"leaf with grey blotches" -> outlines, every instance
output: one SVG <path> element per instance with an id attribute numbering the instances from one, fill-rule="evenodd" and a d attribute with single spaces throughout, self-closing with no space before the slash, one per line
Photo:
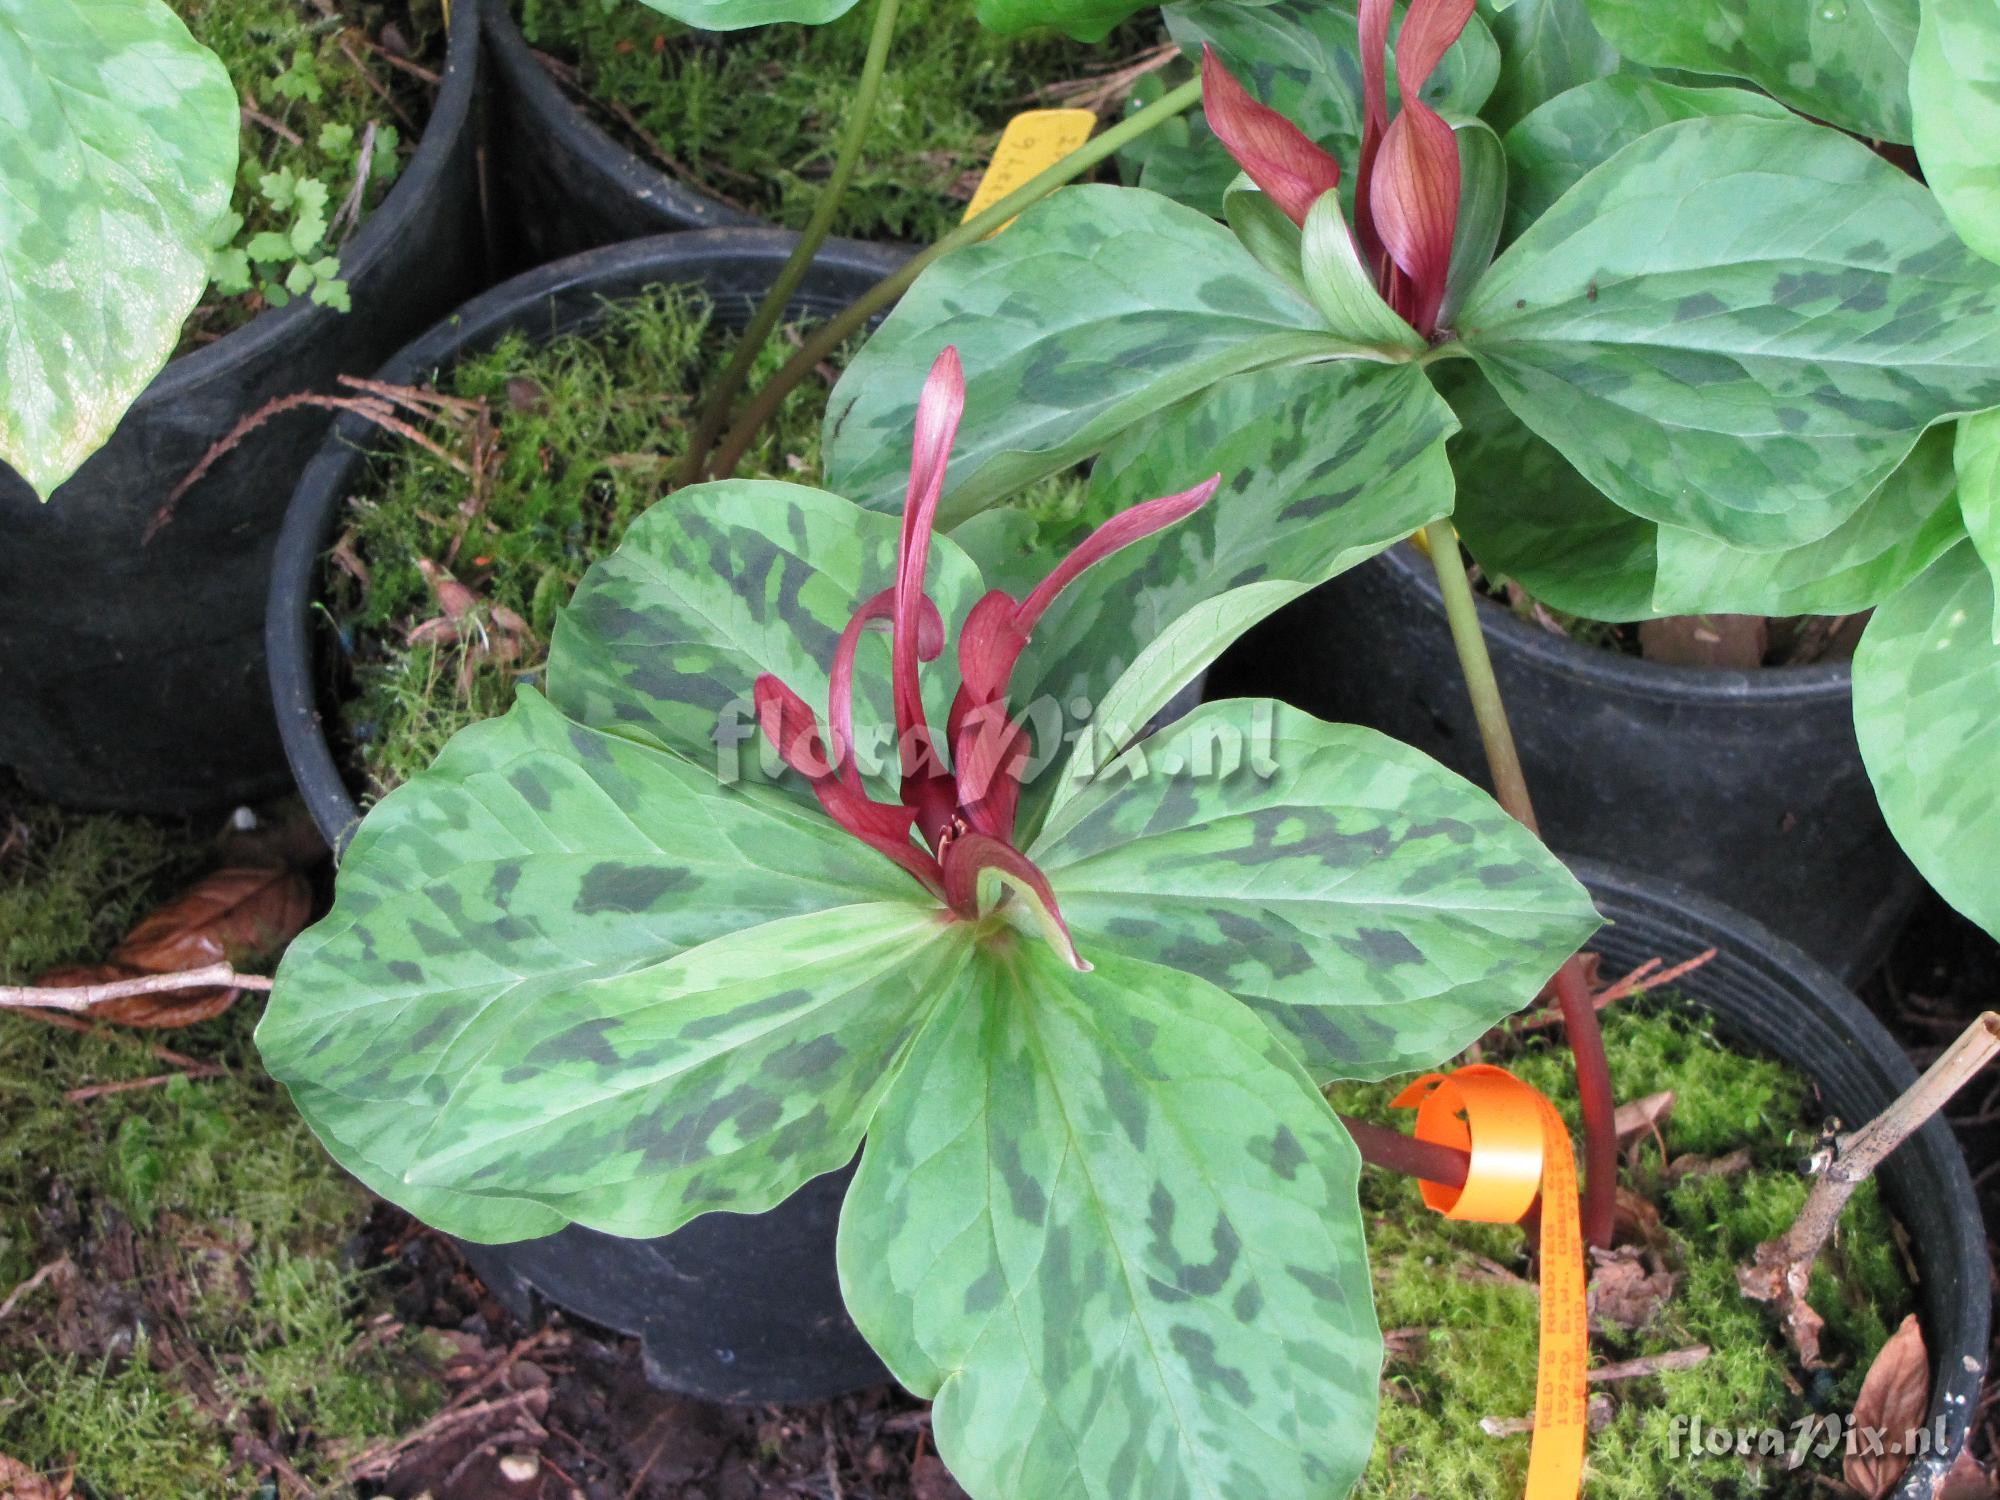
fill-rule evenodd
<path id="1" fill-rule="evenodd" d="M 1914 142 L 1924 176 L 1944 211 L 1967 244 L 1991 260 L 2000 261 L 2000 153 L 1994 146 L 2000 138 L 2000 9 L 1989 0 L 1922 0 L 1920 22 L 1910 68 Z"/>
<path id="2" fill-rule="evenodd" d="M 1224 699 L 1204 706 L 1138 745 L 1055 807 L 1031 854 L 1047 871 L 1080 947 L 1110 946 L 1183 969 L 1228 990 L 1265 1018 L 1317 1078 L 1378 1078 L 1453 1054 L 1533 998 L 1545 980 L 1601 923 L 1585 892 L 1542 845 L 1482 792 L 1414 750 L 1361 727 L 1329 725 L 1285 706 Z"/>
<path id="3" fill-rule="evenodd" d="M 1623 510 L 1748 550 L 1781 550 L 1825 536 L 1853 516 L 1935 422 L 2000 405 L 2000 270 L 1963 247 L 1924 188 L 1849 137 L 1801 122 L 1730 116 L 1681 120 L 1652 130 L 1585 175 L 1504 252 L 1475 289 L 1458 327 L 1466 346 L 1513 412 Z"/>
<path id="4" fill-rule="evenodd" d="M 1873 613 L 1854 656 L 1853 678 L 1855 722 L 1861 753 L 1889 828 L 1906 854 L 1939 894 L 1987 931 L 2000 937 L 2000 752 L 2000 645 L 1995 645 L 1995 582 L 1969 541 L 1961 541 Z"/>
<path id="5" fill-rule="evenodd" d="M 956 346 L 966 372 L 966 404 L 949 465 L 938 525 L 949 529 L 1032 482 L 1088 457 L 1152 413 L 1236 373 L 1344 353 L 1309 302 L 1262 266 L 1228 229 L 1198 212 L 1144 190 L 1072 184 L 1027 211 L 1002 235 L 955 251 L 926 268 L 846 368 L 829 401 L 823 439 L 829 485 L 867 507 L 886 510 L 902 505 L 917 396 L 940 348 Z"/>
<path id="6" fill-rule="evenodd" d="M 5 285 L 8 316 L 0 321 L 0 453 L 44 499 L 111 435 L 123 412 L 172 355 L 184 321 L 208 285 L 208 239 L 228 207 L 236 173 L 239 120 L 234 88 L 224 67 L 162 0 L 0 0 L 0 98 L 5 98 L 9 149 L 5 194 L 0 196 L 0 285 Z"/>
<path id="7" fill-rule="evenodd" d="M 1370 1450 L 1382 1347 L 1372 1306 L 1356 1187 L 1359 1157 L 1315 1088 L 1280 1045 L 1227 995 L 1185 974 L 1108 953 L 1091 974 L 1074 973 L 1042 945 L 1023 945 L 940 1009 L 877 1118 L 841 1217 L 839 1260 L 843 1290 L 857 1324 L 903 1383 L 935 1401 L 932 1424 L 941 1456 L 973 1496 L 1069 1500 L 1191 1500 L 1198 1496 L 1338 1497 L 1359 1477 Z"/>
<path id="8" fill-rule="evenodd" d="M 1911 59 L 1918 28 L 1919 0 L 1677 0 L 1665 7 L 1647 0 L 1589 0 L 1592 17 L 1607 39 L 1630 60 L 1653 67 L 1748 79 L 1803 113 L 1867 137 L 1907 143 L 1911 128 Z"/>

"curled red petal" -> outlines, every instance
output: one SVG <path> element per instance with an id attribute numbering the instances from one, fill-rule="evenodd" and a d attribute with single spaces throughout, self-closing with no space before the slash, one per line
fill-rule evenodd
<path id="1" fill-rule="evenodd" d="M 1415 99 L 1446 51 L 1459 39 L 1474 10 L 1474 0 L 1411 0 L 1403 27 L 1397 39 L 1396 64 L 1399 88 L 1405 101 Z"/>
<path id="2" fill-rule="evenodd" d="M 833 773 L 824 735 L 806 702 L 773 674 L 761 674 L 754 684 L 753 700 L 759 725 L 788 767 L 806 777 L 824 810 L 839 827 L 897 863 L 942 900 L 944 895 L 942 872 L 935 859 L 909 841 L 916 814 L 909 808 L 877 802 L 863 794 L 857 778 L 849 783 Z"/>
<path id="3" fill-rule="evenodd" d="M 1308 211 L 1322 194 L 1338 186 L 1339 163 L 1282 115 L 1252 98 L 1222 63 L 1210 45 L 1204 43 L 1202 63 L 1203 105 L 1209 125 L 1244 171 L 1294 223 L 1303 226 Z"/>
<path id="4" fill-rule="evenodd" d="M 1385 135 L 1374 175 L 1373 198 L 1376 225 L 1388 254 L 1412 283 L 1407 306 L 1397 308 L 1426 338 L 1434 332 L 1448 277 L 1460 190 L 1460 167 L 1455 132 L 1441 116 L 1406 92 L 1404 104 Z"/>
<path id="5" fill-rule="evenodd" d="M 1074 968 L 1086 972 L 1092 967 L 1079 956 L 1047 879 L 1033 863 L 1007 843 L 975 831 L 962 834 L 948 844 L 942 855 L 946 902 L 956 912 L 969 920 L 980 916 L 979 887 L 981 876 L 991 871 L 1029 903 L 1046 936 Z"/>
<path id="6" fill-rule="evenodd" d="M 1357 15 L 1359 53 L 1362 67 L 1364 115 L 1355 182 L 1354 209 L 1356 244 L 1365 266 L 1378 270 L 1384 252 L 1374 219 L 1372 200 L 1375 164 L 1381 141 L 1389 125 L 1386 92 L 1388 39 L 1393 0 L 1360 0 Z"/>
<path id="7" fill-rule="evenodd" d="M 836 764 L 844 778 L 854 777 L 852 689 L 855 660 L 861 634 L 872 625 L 887 625 L 892 621 L 896 589 L 885 589 L 864 603 L 851 619 L 837 647 L 830 677 L 828 720 Z M 924 595 L 918 617 L 918 658 L 923 661 L 934 660 L 943 650 L 944 634 L 942 619 L 934 603 Z"/>
<path id="8" fill-rule="evenodd" d="M 1031 592 L 1014 617 L 1024 645 L 1044 612 L 1080 573 L 1119 550 L 1187 517 L 1201 508 L 1219 487 L 1219 473 L 1188 490 L 1129 507 L 1100 525 Z"/>
<path id="9" fill-rule="evenodd" d="M 1003 700 L 992 700 L 956 715 L 952 746 L 960 812 L 971 828 L 1004 840 L 1011 840 L 1018 801 L 1021 769 L 1032 750 L 1032 736 L 1025 723 L 1011 717 Z"/>
<path id="10" fill-rule="evenodd" d="M 948 455 L 964 405 L 964 375 L 955 348 L 947 346 L 934 362 L 919 400 L 910 475 L 903 518 L 892 635 L 892 688 L 899 746 L 905 778 L 930 772 L 937 764 L 926 723 L 917 670 L 926 568 L 934 518 L 944 482 Z"/>
<path id="11" fill-rule="evenodd" d="M 1020 603 L 1004 591 L 994 589 L 976 602 L 960 629 L 958 651 L 961 687 L 946 729 L 955 745 L 958 738 L 960 705 L 972 707 L 1004 698 L 1012 668 L 1029 637 L 1016 621 Z"/>

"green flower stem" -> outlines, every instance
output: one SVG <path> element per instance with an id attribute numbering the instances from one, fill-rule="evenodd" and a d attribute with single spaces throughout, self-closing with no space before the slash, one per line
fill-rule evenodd
<path id="1" fill-rule="evenodd" d="M 738 340 L 730 362 L 708 398 L 676 479 L 677 485 L 695 482 L 703 471 L 711 449 L 755 363 L 824 240 L 859 162 L 880 95 L 882 80 L 901 0 L 877 0 L 869 43 L 835 165 L 788 260 Z"/>
<path id="2" fill-rule="evenodd" d="M 978 215 L 916 255 L 809 336 L 790 361 L 757 392 L 720 445 L 709 471 L 726 477 L 732 473 L 762 427 L 776 411 L 786 395 L 873 316 L 894 301 L 931 263 L 950 251 L 985 238 L 1027 208 L 1106 159 L 1132 141 L 1183 112 L 1200 100 L 1200 81 L 1197 76 L 1074 151 Z"/>
<path id="3" fill-rule="evenodd" d="M 1476 718 L 1498 801 L 1509 814 L 1539 836 L 1539 827 L 1477 613 L 1478 606 L 1461 562 L 1456 534 L 1447 521 L 1437 521 L 1424 528 L 1423 536 L 1444 600 L 1450 630 Z M 1616 1158 L 1615 1106 L 1600 1026 L 1578 958 L 1572 958 L 1560 968 L 1552 982 L 1575 1063 L 1584 1135 L 1583 1235 L 1588 1245 L 1609 1246 L 1615 1202 Z"/>

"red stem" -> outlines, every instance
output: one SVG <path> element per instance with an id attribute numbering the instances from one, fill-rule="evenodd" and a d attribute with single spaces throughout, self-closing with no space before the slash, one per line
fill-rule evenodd
<path id="1" fill-rule="evenodd" d="M 1342 1114 L 1340 1118 L 1359 1150 L 1365 1164 L 1453 1187 L 1462 1187 L 1466 1179 L 1469 1159 L 1467 1153 L 1444 1145 L 1417 1140 L 1390 1127 L 1361 1120 Z"/>
<path id="2" fill-rule="evenodd" d="M 1597 1248 L 1609 1247 L 1614 1227 L 1617 1160 L 1614 1095 L 1599 1020 L 1579 958 L 1572 957 L 1559 969 L 1552 983 L 1572 1053 L 1583 1126 L 1584 1174 L 1580 1225 L 1586 1243 Z"/>

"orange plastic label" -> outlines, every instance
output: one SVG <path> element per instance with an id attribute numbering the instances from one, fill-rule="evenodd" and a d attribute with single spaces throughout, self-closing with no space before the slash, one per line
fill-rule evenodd
<path id="1" fill-rule="evenodd" d="M 1018 113 L 1006 125 L 986 171 L 966 209 L 962 222 L 970 220 L 1084 144 L 1096 126 L 1097 118 L 1092 111 L 1080 109 L 1043 109 Z"/>
<path id="2" fill-rule="evenodd" d="M 1541 1287 L 1536 1409 L 1525 1500 L 1573 1500 L 1580 1492 L 1587 1421 L 1587 1312 L 1576 1171 L 1568 1132 L 1554 1106 L 1537 1091 L 1497 1066 L 1479 1064 L 1416 1079 L 1392 1103 L 1417 1109 L 1416 1137 L 1469 1152 L 1467 1180 L 1461 1189 L 1425 1181 L 1420 1184 L 1427 1205 L 1451 1218 L 1480 1222 L 1517 1223 L 1541 1195 Z"/>

